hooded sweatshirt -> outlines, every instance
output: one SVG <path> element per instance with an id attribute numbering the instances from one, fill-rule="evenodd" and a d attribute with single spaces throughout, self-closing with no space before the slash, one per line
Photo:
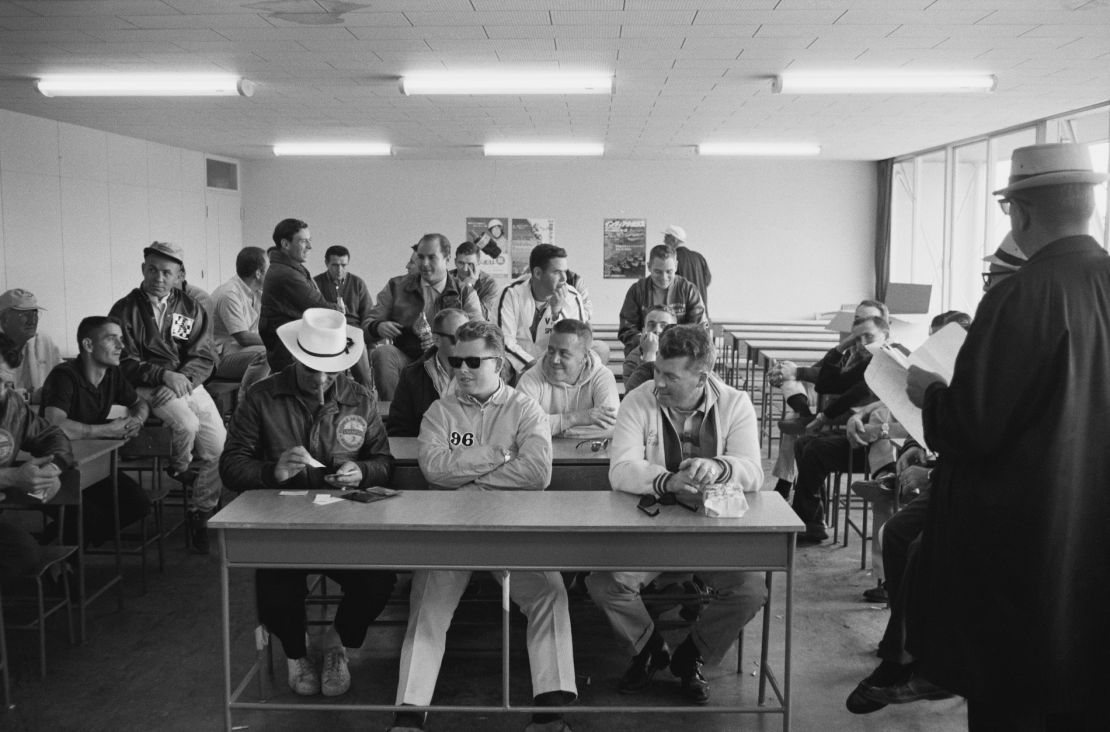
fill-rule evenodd
<path id="1" fill-rule="evenodd" d="M 574 426 L 569 414 L 595 407 L 609 407 L 615 410 L 619 407 L 619 397 L 614 374 L 593 350 L 586 350 L 587 360 L 576 382 L 564 383 L 556 381 L 547 358 L 543 358 L 540 363 L 523 374 L 517 386 L 519 392 L 534 399 L 548 415 L 552 435 L 571 437 L 589 437 L 608 436 L 611 430 L 595 425 L 584 425 Z"/>

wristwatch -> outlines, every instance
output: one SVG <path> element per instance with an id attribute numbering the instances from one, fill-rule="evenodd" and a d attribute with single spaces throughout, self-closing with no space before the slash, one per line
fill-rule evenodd
<path id="1" fill-rule="evenodd" d="M 512 454 L 511 450 L 507 448 L 503 448 L 502 451 L 503 458 L 505 463 L 508 463 L 512 458 Z"/>
<path id="2" fill-rule="evenodd" d="M 888 422 L 883 422 L 880 427 L 880 431 L 879 435 L 880 439 L 890 439 L 890 426 Z"/>

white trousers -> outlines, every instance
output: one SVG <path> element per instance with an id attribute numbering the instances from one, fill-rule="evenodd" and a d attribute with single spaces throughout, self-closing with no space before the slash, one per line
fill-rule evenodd
<path id="1" fill-rule="evenodd" d="M 408 623 L 402 647 L 396 703 L 423 706 L 430 704 L 442 662 L 447 632 L 457 605 L 470 580 L 471 571 L 415 571 L 413 575 Z M 567 595 L 560 575 L 556 572 L 512 572 L 510 578 L 510 596 L 520 607 L 527 618 L 526 638 L 533 686 L 533 696 L 548 692 L 565 691 L 577 695 Z M 492 575 L 503 584 L 505 573 L 496 572 Z"/>
<path id="2" fill-rule="evenodd" d="M 190 493 L 189 502 L 190 510 L 209 511 L 215 508 L 222 491 L 222 485 L 218 472 L 218 464 L 226 438 L 226 430 L 221 416 L 210 395 L 203 386 L 197 386 L 188 396 L 175 398 L 159 407 L 152 409 L 153 414 L 164 422 L 172 431 L 172 448 L 171 467 L 178 472 L 187 470 L 195 454 L 200 464 L 197 480 Z M 135 391 L 149 402 L 154 390 L 148 387 L 140 387 Z"/>

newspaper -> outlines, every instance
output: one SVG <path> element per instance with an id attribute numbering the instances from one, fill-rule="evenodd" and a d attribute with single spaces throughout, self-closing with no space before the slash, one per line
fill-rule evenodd
<path id="1" fill-rule="evenodd" d="M 911 403 L 906 393 L 907 374 L 910 366 L 917 366 L 925 370 L 939 374 L 947 383 L 951 380 L 957 355 L 966 337 L 966 331 L 956 323 L 948 325 L 933 335 L 907 357 L 890 345 L 868 346 L 873 355 L 865 374 L 866 382 L 873 392 L 890 410 L 892 414 L 911 436 L 922 445 L 926 445 L 924 434 L 921 409 Z"/>

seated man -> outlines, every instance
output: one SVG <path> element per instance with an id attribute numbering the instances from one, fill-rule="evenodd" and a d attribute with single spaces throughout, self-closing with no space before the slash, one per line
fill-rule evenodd
<path id="1" fill-rule="evenodd" d="M 448 274 L 457 278 L 460 283 L 469 286 L 474 289 L 478 296 L 481 304 L 483 318 L 490 321 L 495 320 L 496 316 L 500 292 L 500 288 L 496 280 L 487 273 L 480 270 L 479 265 L 481 252 L 475 242 L 465 241 L 458 245 L 455 251 L 455 269 L 450 270 Z"/>
<path id="2" fill-rule="evenodd" d="M 202 306 L 175 286 L 185 256 L 180 246 L 165 242 L 154 242 L 144 249 L 143 280 L 140 286 L 114 304 L 109 314 L 122 323 L 125 352 L 120 368 L 140 397 L 149 403 L 155 415 L 171 428 L 173 452 L 167 472 L 188 487 L 187 535 L 191 552 L 207 555 L 210 548 L 206 522 L 218 504 L 222 489 L 218 472 L 218 461 L 226 436 L 223 420 L 213 400 L 203 385 L 213 371 L 215 360 L 210 321 Z M 201 464 L 198 474 L 189 470 L 194 451 Z"/>
<path id="3" fill-rule="evenodd" d="M 481 305 L 476 292 L 448 273 L 447 268 L 451 258 L 451 244 L 442 234 L 425 234 L 417 245 L 415 254 L 418 264 L 418 273 L 391 278 L 380 292 L 371 312 L 367 332 L 375 339 L 390 339 L 372 350 L 370 358 L 374 381 L 381 399 L 391 401 L 403 367 L 418 359 L 434 342 L 430 324 L 437 313 L 444 308 L 459 308 L 474 318 L 481 318 Z"/>
<path id="4" fill-rule="evenodd" d="M 643 332 L 639 335 L 638 345 L 627 354 L 623 366 L 623 374 L 627 393 L 643 382 L 652 380 L 654 376 L 654 362 L 657 357 L 659 337 L 666 327 L 676 323 L 676 317 L 668 305 L 654 305 L 646 312 Z"/>
<path id="5" fill-rule="evenodd" d="M 213 335 L 219 356 L 215 377 L 227 380 L 240 380 L 240 388 L 244 390 L 257 381 L 269 375 L 270 371 L 266 358 L 266 349 L 258 332 L 262 288 L 269 265 L 269 260 L 264 250 L 259 247 L 244 247 L 236 256 L 236 275 L 215 289 L 212 294 L 213 306 Z"/>
<path id="6" fill-rule="evenodd" d="M 360 489 L 389 483 L 394 463 L 372 393 L 343 374 L 360 357 L 365 347 L 360 329 L 346 325 L 344 317 L 334 310 L 308 309 L 303 319 L 280 326 L 278 334 L 295 363 L 256 385 L 239 402 L 220 463 L 220 475 L 233 490 L 295 490 Z M 255 574 L 259 619 L 281 641 L 287 661 L 289 687 L 297 694 L 335 696 L 345 693 L 351 684 L 347 658 L 361 647 L 370 623 L 385 607 L 395 582 L 394 572 L 359 570 L 258 569 Z M 340 584 L 344 595 L 325 636 L 322 673 L 318 673 L 307 654 L 305 601 L 307 574 L 324 574 Z"/>
<path id="7" fill-rule="evenodd" d="M 61 487 L 60 472 L 74 463 L 70 443 L 62 431 L 33 414 L 25 400 L 8 388 L 0 392 L 0 430 L 6 437 L 0 450 L 0 508 L 4 507 L 4 502 L 37 505 L 50 501 Z M 0 584 L 25 576 L 37 567 L 42 557 L 42 551 L 31 535 L 20 525 L 0 520 Z M 11 465 L 21 451 L 27 451 L 34 457 L 17 467 Z"/>
<path id="8" fill-rule="evenodd" d="M 470 319 L 466 312 L 454 308 L 444 308 L 432 319 L 432 331 L 437 343 L 418 360 L 403 369 L 391 403 L 387 423 L 387 430 L 390 437 L 417 437 L 423 416 L 434 402 L 447 392 L 452 376 L 452 371 L 447 359 L 453 354 L 456 330 Z"/>
<path id="9" fill-rule="evenodd" d="M 675 250 L 662 244 L 651 248 L 649 256 L 649 274 L 629 287 L 620 311 L 618 337 L 623 343 L 626 357 L 637 346 L 644 327 L 646 313 L 655 305 L 669 305 L 679 324 L 708 324 L 704 304 L 694 284 L 676 274 L 677 260 Z"/>
<path id="10" fill-rule="evenodd" d="M 763 481 L 756 414 L 747 394 L 727 386 L 711 372 L 716 357 L 710 336 L 701 325 L 672 327 L 661 335 L 654 382 L 627 395 L 620 408 L 610 452 L 609 479 L 614 490 L 643 495 L 699 495 L 708 485 L 732 483 L 747 491 L 758 491 Z M 692 702 L 703 703 L 709 700 L 709 685 L 701 671 L 703 661 L 717 663 L 767 599 L 762 572 L 706 571 L 694 573 L 716 592 L 687 637 L 671 656 L 640 597 L 641 589 L 660 576 L 660 572 L 594 572 L 585 580 L 591 597 L 609 619 L 624 650 L 633 658 L 620 683 L 621 691 L 630 693 L 647 688 L 655 672 L 667 666 L 680 679 L 683 692 Z"/>
<path id="11" fill-rule="evenodd" d="M 120 361 L 123 351 L 123 331 L 118 321 L 101 315 L 83 318 L 77 329 L 79 354 L 76 360 L 61 363 L 52 370 L 44 385 L 41 406 L 42 414 L 50 424 L 59 426 L 69 439 L 129 439 L 138 433 L 149 415 L 149 406 L 137 394 L 120 369 Z M 114 537 L 114 515 L 112 481 L 110 476 L 83 491 L 83 520 L 85 541 L 94 546 Z M 120 528 L 126 527 L 146 516 L 150 510 L 150 501 L 142 487 L 126 473 L 118 471 L 116 477 Z M 109 412 L 115 404 L 128 408 L 127 416 L 109 420 Z M 66 526 L 63 543 L 76 544 L 76 525 Z"/>
<path id="12" fill-rule="evenodd" d="M 552 436 L 577 437 L 598 437 L 611 435 L 619 404 L 619 398 L 614 374 L 590 348 L 593 341 L 592 331 L 587 323 L 572 319 L 564 319 L 554 323 L 545 354 L 539 365 L 526 371 L 520 379 L 517 388 L 520 393 L 532 397 L 548 415 Z"/>
<path id="13" fill-rule="evenodd" d="M 25 399 L 35 404 L 39 401 L 37 392 L 42 386 L 51 369 L 62 361 L 59 350 L 49 336 L 38 333 L 39 311 L 44 309 L 38 306 L 34 294 L 24 289 L 12 289 L 0 295 L 0 387 L 9 385 L 21 393 Z"/>
<path id="14" fill-rule="evenodd" d="M 501 381 L 499 374 L 505 346 L 500 328 L 485 322 L 468 322 L 456 330 L 457 343 L 449 360 L 455 372 L 455 390 L 434 403 L 425 415 L 419 435 L 419 465 L 430 487 L 451 490 L 543 490 L 550 483 L 552 450 L 547 418 L 535 402 Z M 577 697 L 567 596 L 558 572 L 513 572 L 509 593 L 528 619 L 527 642 L 535 706 L 560 707 Z M 471 571 L 418 571 L 413 572 L 409 620 L 403 643 L 396 704 L 424 706 L 431 702 L 443 657 L 446 636 L 454 611 L 470 579 Z M 561 732 L 568 729 L 560 714 L 535 714 L 527 732 Z M 400 711 L 396 716 L 392 730 L 423 730 L 424 714 Z M 500 583 L 502 574 L 493 574 Z"/>

